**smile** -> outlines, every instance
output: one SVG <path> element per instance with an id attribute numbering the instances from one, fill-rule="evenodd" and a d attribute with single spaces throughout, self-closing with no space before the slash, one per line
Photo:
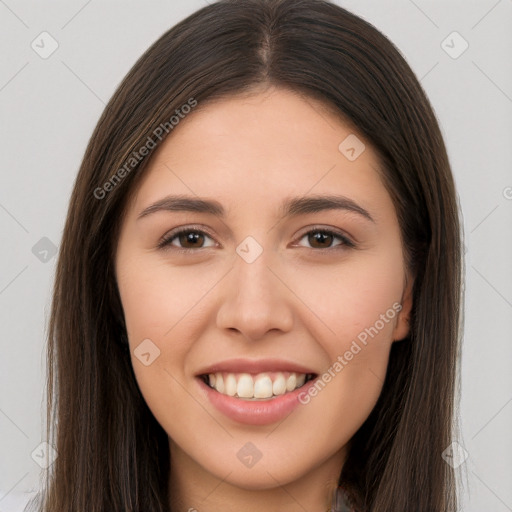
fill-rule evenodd
<path id="1" fill-rule="evenodd" d="M 315 378 L 315 374 L 281 371 L 270 371 L 256 374 L 246 373 L 219 372 L 201 375 L 200 377 L 206 385 L 215 390 L 219 393 L 227 396 L 247 400 L 266 400 L 281 396 L 294 391 Z"/>

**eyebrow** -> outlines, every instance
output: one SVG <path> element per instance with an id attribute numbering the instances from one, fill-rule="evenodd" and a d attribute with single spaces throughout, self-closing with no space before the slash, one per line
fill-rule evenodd
<path id="1" fill-rule="evenodd" d="M 344 196 L 334 195 L 323 195 L 319 196 L 313 196 L 292 198 L 285 201 L 281 208 L 282 217 L 291 217 L 301 215 L 316 213 L 328 210 L 344 210 L 358 214 L 373 222 L 375 222 L 369 212 L 351 199 Z M 222 205 L 218 201 L 186 196 L 167 196 L 150 205 L 141 212 L 137 218 L 140 219 L 159 211 L 184 211 L 210 214 L 219 217 L 225 217 L 225 211 Z"/>

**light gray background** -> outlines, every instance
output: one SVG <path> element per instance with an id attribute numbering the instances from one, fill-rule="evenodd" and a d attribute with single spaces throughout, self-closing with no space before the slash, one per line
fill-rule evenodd
<path id="1" fill-rule="evenodd" d="M 87 142 L 108 98 L 137 58 L 161 34 L 184 17 L 206 4 L 204 0 L 154 1 L 33 1 L 0 0 L 0 142 L 1 146 L 0 229 L 2 245 L 0 255 L 1 372 L 0 379 L 0 512 L 20 510 L 19 498 L 24 492 L 37 489 L 43 472 L 30 455 L 42 453 L 45 370 L 45 332 L 56 259 L 40 239 L 46 236 L 55 246 L 59 244 L 72 185 Z M 447 144 L 463 211 L 467 248 L 465 330 L 463 350 L 461 408 L 463 444 L 469 455 L 462 467 L 465 473 L 462 508 L 466 512 L 512 512 L 512 340 L 512 229 L 512 0 L 447 1 L 419 0 L 372 1 L 338 0 L 339 4 L 370 21 L 397 45 L 422 83 L 436 111 Z M 47 30 L 60 46 L 49 58 L 43 59 L 31 47 L 32 41 L 49 48 L 38 35 Z M 465 43 L 451 32 L 457 31 L 470 47 L 456 59 L 446 52 L 459 53 Z"/>

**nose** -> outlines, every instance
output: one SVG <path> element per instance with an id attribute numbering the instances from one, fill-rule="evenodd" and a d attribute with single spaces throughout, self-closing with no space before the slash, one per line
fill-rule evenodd
<path id="1" fill-rule="evenodd" d="M 248 340 L 259 340 L 272 331 L 284 333 L 290 331 L 293 325 L 293 318 L 292 293 L 278 276 L 280 272 L 276 265 L 270 265 L 265 250 L 255 262 L 248 263 L 238 256 L 235 260 L 234 267 L 225 280 L 222 293 L 221 304 L 217 313 L 217 327 L 220 329 L 238 332 Z"/>

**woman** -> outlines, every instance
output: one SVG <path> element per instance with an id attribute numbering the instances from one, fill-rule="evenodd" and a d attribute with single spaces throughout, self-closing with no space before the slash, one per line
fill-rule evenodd
<path id="1" fill-rule="evenodd" d="M 448 512 L 456 510 L 455 474 L 440 454 L 452 443 L 461 292 L 461 250 L 456 195 L 447 155 L 435 115 L 414 74 L 391 42 L 367 22 L 324 0 L 224 0 L 201 9 L 163 35 L 134 65 L 108 104 L 91 139 L 74 187 L 60 251 L 49 334 L 49 383 L 48 434 L 59 455 L 53 465 L 41 511 L 114 511 L 323 510 Z"/>

